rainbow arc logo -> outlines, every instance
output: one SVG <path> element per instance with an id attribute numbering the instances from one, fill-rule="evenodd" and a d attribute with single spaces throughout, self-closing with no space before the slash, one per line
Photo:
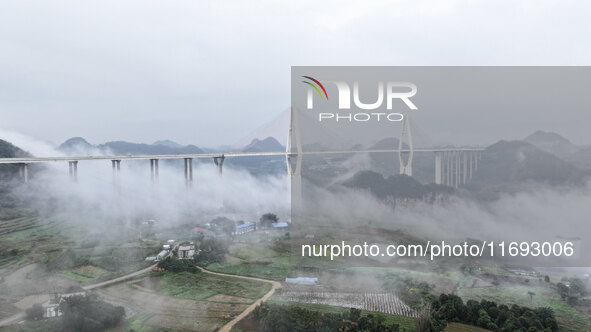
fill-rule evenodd
<path id="1" fill-rule="evenodd" d="M 324 99 L 324 97 L 325 96 L 328 101 L 328 96 L 326 91 L 324 87 L 321 82 L 309 76 L 301 76 L 311 81 L 301 81 L 304 83 L 310 86 L 315 89 L 321 98 L 322 99 Z M 324 92 L 324 96 L 323 96 L 320 90 L 320 89 Z"/>

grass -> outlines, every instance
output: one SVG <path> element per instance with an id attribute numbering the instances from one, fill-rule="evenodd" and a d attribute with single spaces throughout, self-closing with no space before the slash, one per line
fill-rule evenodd
<path id="1" fill-rule="evenodd" d="M 61 331 L 60 321 L 55 319 L 47 319 L 49 320 L 32 321 L 28 321 L 22 324 L 18 324 L 0 328 L 1 332 L 56 332 Z"/>
<path id="2" fill-rule="evenodd" d="M 210 297 L 219 294 L 240 297 L 255 300 L 261 297 L 271 289 L 271 284 L 264 282 L 230 277 L 220 276 L 204 273 L 193 273 L 183 272 L 181 273 L 165 273 L 155 289 L 157 293 L 164 295 L 195 300 L 205 300 Z"/>
<path id="3" fill-rule="evenodd" d="M 229 255 L 230 259 L 226 259 L 224 262 L 211 264 L 207 267 L 209 270 L 231 274 L 256 277 L 267 279 L 282 281 L 289 275 L 293 268 L 293 263 L 291 260 L 291 253 L 289 249 L 286 245 L 278 243 L 263 245 L 259 243 L 234 243 L 229 250 Z"/>
<path id="4" fill-rule="evenodd" d="M 287 266 L 268 265 L 252 264 L 237 264 L 215 263 L 206 267 L 212 271 L 225 273 L 238 275 L 255 277 L 280 281 L 283 281 L 288 276 L 292 269 L 291 267 Z"/>
<path id="5" fill-rule="evenodd" d="M 93 279 L 98 277 L 102 277 L 109 274 L 109 272 L 101 268 L 91 265 L 85 265 L 77 268 L 72 271 L 73 272 L 79 275 L 85 276 Z"/>
<path id="6" fill-rule="evenodd" d="M 510 305 L 513 304 L 530 307 L 548 307 L 554 310 L 561 331 L 570 332 L 591 331 L 591 319 L 578 311 L 564 302 L 554 290 L 548 287 L 536 286 L 525 286 L 518 285 L 514 286 L 499 287 L 499 289 L 489 288 L 460 289 L 457 294 L 465 300 L 473 299 L 478 300 L 484 299 Z M 527 292 L 533 292 L 536 294 L 531 300 Z"/>
<path id="7" fill-rule="evenodd" d="M 62 274 L 67 277 L 71 279 L 83 282 L 84 282 L 94 279 L 77 273 L 71 270 L 64 270 L 66 271 L 62 271 Z"/>

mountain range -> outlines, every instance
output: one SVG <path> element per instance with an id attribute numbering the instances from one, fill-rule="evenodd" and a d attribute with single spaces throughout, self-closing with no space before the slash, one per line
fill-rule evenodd
<path id="1" fill-rule="evenodd" d="M 200 148 L 194 145 L 182 145 L 170 140 L 160 140 L 150 144 L 121 141 L 112 141 L 97 145 L 93 145 L 81 137 L 72 137 L 61 144 L 57 149 L 69 155 L 101 154 L 122 155 L 137 155 L 142 154 L 146 155 L 169 154 L 199 154 L 209 152 L 229 152 L 227 151 L 218 151 L 215 149 L 206 149 Z M 268 137 L 262 140 L 254 139 L 246 146 L 238 151 L 247 152 L 271 152 L 282 151 L 285 149 L 274 137 Z"/>
<path id="2" fill-rule="evenodd" d="M 537 183 L 547 185 L 569 185 L 579 183 L 591 173 L 591 146 L 577 146 L 557 133 L 537 131 L 519 141 L 500 141 L 487 147 L 483 152 L 480 166 L 469 183 L 465 185 L 466 189 L 477 191 L 493 188 L 497 190 L 513 190 L 508 188 L 518 188 L 525 183 Z M 161 140 L 150 144 L 115 141 L 94 145 L 80 137 L 73 137 L 61 144 L 58 149 L 70 155 L 93 154 L 133 155 L 142 154 L 185 154 L 211 152 L 228 152 L 202 149 L 194 145 L 182 145 L 170 140 Z M 319 178 L 330 178 L 344 174 L 350 170 L 350 155 L 340 154 L 328 157 L 322 155 L 306 157 L 303 170 L 310 174 L 315 172 L 318 183 L 331 183 Z M 264 174 L 285 172 L 285 160 L 283 156 L 228 158 L 225 164 L 248 169 L 252 174 Z M 369 164 L 357 171 L 372 170 L 387 178 L 398 174 L 399 165 L 398 154 L 373 153 L 369 155 Z M 413 178 L 423 184 L 434 182 L 434 155 L 427 153 L 416 153 L 413 162 Z M 282 152 L 285 148 L 276 139 L 269 137 L 264 139 L 254 139 L 247 145 L 235 152 Z M 22 156 L 27 153 L 9 143 L 0 141 L 0 157 Z M 397 138 L 387 138 L 374 144 L 370 149 L 398 148 Z M 0 169 L 15 171 L 15 166 L 3 165 Z"/>

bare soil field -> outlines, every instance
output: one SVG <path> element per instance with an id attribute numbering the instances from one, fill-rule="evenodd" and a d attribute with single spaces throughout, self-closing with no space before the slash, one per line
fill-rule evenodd
<path id="1" fill-rule="evenodd" d="M 247 308 L 249 304 L 233 303 L 224 303 L 183 299 L 159 295 L 149 291 L 143 290 L 143 287 L 131 287 L 127 282 L 102 289 L 98 291 L 101 297 L 109 298 L 121 303 L 135 311 L 149 314 L 148 318 L 141 324 L 156 327 L 185 329 L 192 331 L 213 331 L 222 326 L 234 316 L 238 314 Z"/>

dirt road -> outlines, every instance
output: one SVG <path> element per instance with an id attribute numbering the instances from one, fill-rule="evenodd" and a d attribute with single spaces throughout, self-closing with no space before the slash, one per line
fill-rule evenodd
<path id="1" fill-rule="evenodd" d="M 277 288 L 281 287 L 281 284 L 277 281 L 252 277 L 242 276 L 230 274 L 215 272 L 204 269 L 200 267 L 199 268 L 202 272 L 217 275 L 245 279 L 258 281 L 270 283 L 272 286 L 271 290 L 258 300 L 245 309 L 244 311 L 222 327 L 218 332 L 230 332 L 233 327 L 236 324 L 254 310 L 258 305 L 267 300 L 272 296 Z"/>
<path id="2" fill-rule="evenodd" d="M 281 287 L 281 284 L 277 281 L 259 278 L 244 276 L 215 272 L 199 267 L 198 267 L 202 272 L 221 276 L 237 278 L 258 281 L 269 283 L 272 285 L 271 290 L 244 310 L 244 311 L 222 327 L 218 332 L 230 332 L 233 327 L 241 320 L 254 310 L 258 305 L 267 300 L 272 296 L 277 288 Z M 122 282 L 144 273 L 151 271 L 158 264 L 154 264 L 141 270 L 120 277 L 90 285 L 81 287 L 86 290 L 90 290 L 103 287 Z M 16 324 L 25 318 L 25 313 L 22 312 L 0 321 L 0 327 Z"/>

